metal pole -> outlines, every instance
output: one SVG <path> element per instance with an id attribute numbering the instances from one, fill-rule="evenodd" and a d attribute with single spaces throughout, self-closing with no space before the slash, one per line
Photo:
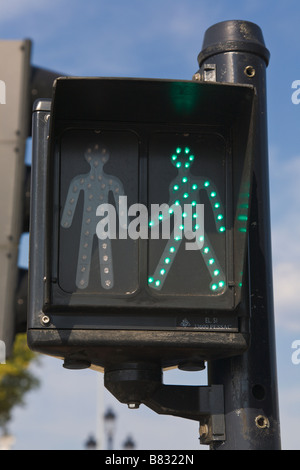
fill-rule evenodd
<path id="1" fill-rule="evenodd" d="M 208 365 L 208 376 L 209 384 L 224 384 L 226 441 L 212 446 L 213 449 L 258 450 L 280 450 L 280 435 L 275 347 L 270 226 L 269 185 L 266 105 L 266 69 L 269 59 L 269 53 L 265 46 L 263 36 L 259 27 L 253 23 L 242 21 L 226 21 L 212 26 L 205 33 L 203 48 L 198 57 L 200 69 L 195 79 L 255 85 L 258 100 L 254 146 L 255 158 L 249 232 L 248 269 L 251 308 L 250 317 L 251 347 L 243 355 L 223 360 L 211 361 Z"/>

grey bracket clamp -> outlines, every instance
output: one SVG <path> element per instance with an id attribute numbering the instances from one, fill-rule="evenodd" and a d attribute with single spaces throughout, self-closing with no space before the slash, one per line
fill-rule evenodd
<path id="1" fill-rule="evenodd" d="M 159 414 L 163 414 L 176 416 L 188 419 L 196 420 L 200 422 L 200 444 L 209 445 L 217 441 L 225 441 L 226 438 L 225 433 L 224 398 L 223 385 L 197 386 L 161 385 L 151 398 L 145 401 L 144 404 Z"/>
<path id="2" fill-rule="evenodd" d="M 136 364 L 124 364 L 120 367 L 115 367 L 105 370 L 104 381 L 105 387 L 122 403 L 128 404 L 129 408 L 138 408 L 140 404 L 144 404 L 158 414 L 171 415 L 188 419 L 195 420 L 200 422 L 200 443 L 208 445 L 218 441 L 225 441 L 224 392 L 223 385 L 197 386 L 173 385 L 166 385 L 162 383 L 162 377 L 161 370 L 155 367 L 151 369 L 151 367 L 135 363 Z"/>

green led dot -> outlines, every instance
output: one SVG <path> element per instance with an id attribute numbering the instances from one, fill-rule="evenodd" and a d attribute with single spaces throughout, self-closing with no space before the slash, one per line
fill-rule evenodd
<path id="1" fill-rule="evenodd" d="M 150 221 L 149 224 L 149 226 L 153 226 L 154 225 L 154 221 Z"/>
<path id="2" fill-rule="evenodd" d="M 181 162 L 177 162 L 176 165 L 177 168 L 180 168 L 181 166 Z"/>
<path id="3" fill-rule="evenodd" d="M 206 187 L 210 186 L 210 182 L 209 181 L 205 181 L 204 183 L 204 187 Z"/>
<path id="4" fill-rule="evenodd" d="M 158 217 L 159 220 L 163 220 L 163 216 L 161 213 Z"/>
<path id="5" fill-rule="evenodd" d="M 175 247 L 171 246 L 173 247 L 170 247 L 169 251 L 171 252 L 169 253 L 174 253 L 175 251 Z"/>
<path id="6" fill-rule="evenodd" d="M 220 213 L 217 217 L 218 220 L 222 220 L 223 219 L 223 215 L 221 214 Z"/>
<path id="7" fill-rule="evenodd" d="M 193 218 L 197 218 L 198 216 L 199 215 L 195 213 L 194 215 L 193 213 Z"/>
<path id="8" fill-rule="evenodd" d="M 210 194 L 211 198 L 217 197 L 216 196 L 216 192 L 214 191 L 213 190 Z"/>
<path id="9" fill-rule="evenodd" d="M 161 282 L 160 280 L 156 280 L 155 283 L 155 284 L 157 287 L 160 286 Z"/>
<path id="10" fill-rule="evenodd" d="M 191 151 L 190 150 L 187 146 L 185 149 L 185 153 L 187 154 Z"/>
<path id="11" fill-rule="evenodd" d="M 191 205 L 194 206 L 196 206 L 197 202 L 196 201 L 192 201 Z"/>
<path id="12" fill-rule="evenodd" d="M 214 258 L 210 258 L 212 259 L 208 259 L 210 260 L 208 261 L 210 265 L 214 264 L 215 262 Z"/>
<path id="13" fill-rule="evenodd" d="M 182 225 L 179 226 L 180 230 L 184 230 L 184 225 L 180 224 Z"/>
<path id="14" fill-rule="evenodd" d="M 161 269 L 160 272 L 161 275 L 163 275 L 167 272 L 166 271 L 165 269 Z"/>
<path id="15" fill-rule="evenodd" d="M 189 197 L 189 194 L 188 193 L 184 193 L 183 196 L 185 199 Z"/>
<path id="16" fill-rule="evenodd" d="M 204 241 L 204 236 L 203 235 L 199 237 L 199 241 L 202 241 L 200 242 Z"/>
<path id="17" fill-rule="evenodd" d="M 186 167 L 184 168 L 189 168 L 190 167 L 190 163 L 186 162 L 184 166 Z"/>
<path id="18" fill-rule="evenodd" d="M 214 274 L 213 272 L 214 276 L 218 276 L 220 273 L 221 272 L 220 271 L 218 269 L 214 270 Z"/>
<path id="19" fill-rule="evenodd" d="M 164 264 L 169 264 L 171 260 L 169 260 L 171 259 L 167 257 L 168 258 L 165 258 L 164 262 L 166 263 Z"/>
<path id="20" fill-rule="evenodd" d="M 220 204 L 221 203 L 217 202 L 214 204 L 214 208 L 218 209 L 219 207 L 220 209 Z"/>
<path id="21" fill-rule="evenodd" d="M 177 158 L 177 155 L 172 155 L 172 157 L 171 157 L 174 162 Z"/>
<path id="22" fill-rule="evenodd" d="M 197 184 L 193 184 L 192 187 L 193 190 L 195 190 L 199 187 L 198 186 Z"/>
<path id="23" fill-rule="evenodd" d="M 200 227 L 199 223 L 198 225 L 197 223 L 194 227 L 194 230 L 198 230 Z"/>
<path id="24" fill-rule="evenodd" d="M 175 203 L 175 205 L 180 205 L 180 201 L 178 200 L 176 200 Z"/>
<path id="25" fill-rule="evenodd" d="M 177 147 L 176 152 L 177 154 L 181 153 L 181 148 L 179 147 Z"/>
<path id="26" fill-rule="evenodd" d="M 173 186 L 173 188 L 176 192 L 179 188 L 179 184 L 178 186 L 177 184 Z"/>
<path id="27" fill-rule="evenodd" d="M 220 281 L 219 283 L 219 287 L 224 287 L 225 286 L 225 282 L 224 281 Z"/>
<path id="28" fill-rule="evenodd" d="M 177 241 L 181 240 L 181 237 L 179 235 L 174 238 L 176 242 Z"/>
<path id="29" fill-rule="evenodd" d="M 218 286 L 216 285 L 218 284 L 212 284 L 211 286 L 211 290 L 216 290 Z"/>
<path id="30" fill-rule="evenodd" d="M 209 247 L 205 247 L 203 251 L 205 251 L 203 252 L 207 254 L 210 250 Z"/>
<path id="31" fill-rule="evenodd" d="M 187 217 L 187 213 L 185 211 L 182 215 L 183 218 L 186 218 Z"/>
<path id="32" fill-rule="evenodd" d="M 187 177 L 183 177 L 182 180 L 183 183 L 185 183 L 189 180 L 188 179 Z"/>
<path id="33" fill-rule="evenodd" d="M 226 230 L 224 226 L 222 226 L 219 228 L 219 232 L 225 232 L 225 230 Z"/>
<path id="34" fill-rule="evenodd" d="M 241 232 L 246 233 L 247 231 L 247 229 L 245 228 L 239 228 L 238 230 Z"/>
<path id="35" fill-rule="evenodd" d="M 174 212 L 172 208 L 170 208 L 168 212 L 170 213 L 168 214 L 172 214 Z"/>
<path id="36" fill-rule="evenodd" d="M 154 279 L 153 277 L 149 277 L 148 279 L 148 283 L 150 284 L 153 283 Z"/>
<path id="37" fill-rule="evenodd" d="M 193 161 L 194 159 L 194 155 L 190 155 L 189 157 L 189 161 Z"/>
<path id="38" fill-rule="evenodd" d="M 247 221 L 248 219 L 249 218 L 245 215 L 239 215 L 238 218 L 238 220 L 243 221 Z"/>

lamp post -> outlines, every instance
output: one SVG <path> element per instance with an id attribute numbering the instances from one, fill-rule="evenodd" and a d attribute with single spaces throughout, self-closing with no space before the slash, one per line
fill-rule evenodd
<path id="1" fill-rule="evenodd" d="M 94 437 L 91 434 L 87 440 L 85 444 L 85 449 L 88 450 L 96 450 L 97 446 L 97 443 Z"/>
<path id="2" fill-rule="evenodd" d="M 104 426 L 105 434 L 107 437 L 107 450 L 112 450 L 113 448 L 113 439 L 115 432 L 116 415 L 115 414 L 111 408 L 109 408 L 106 412 L 104 416 Z"/>
<path id="3" fill-rule="evenodd" d="M 126 450 L 134 450 L 135 448 L 135 443 L 132 438 L 131 436 L 128 436 L 123 444 L 123 449 Z"/>

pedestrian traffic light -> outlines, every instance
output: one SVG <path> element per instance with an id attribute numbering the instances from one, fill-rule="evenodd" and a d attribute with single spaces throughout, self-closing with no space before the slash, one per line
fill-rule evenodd
<path id="1" fill-rule="evenodd" d="M 35 103 L 33 115 L 33 145 L 28 338 L 31 349 L 64 359 L 66 368 L 84 367 L 103 368 L 126 361 L 149 361 L 159 363 L 163 368 L 238 354 L 246 350 L 249 342 L 248 319 L 249 290 L 247 280 L 247 233 L 253 159 L 252 143 L 253 111 L 255 104 L 255 92 L 252 86 L 169 80 L 88 78 L 62 78 L 55 81 L 52 100 L 41 100 Z"/>

